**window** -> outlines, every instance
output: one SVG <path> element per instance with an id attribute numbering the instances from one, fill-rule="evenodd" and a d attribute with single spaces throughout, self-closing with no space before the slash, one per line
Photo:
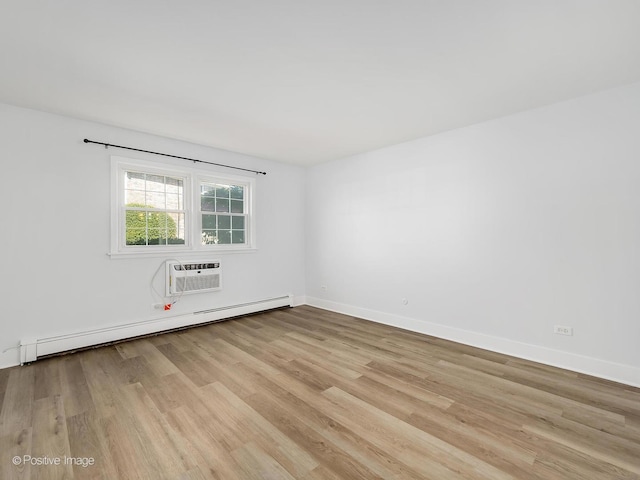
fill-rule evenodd
<path id="1" fill-rule="evenodd" d="M 182 170 L 151 163 L 131 160 L 120 157 L 112 157 L 113 192 L 112 207 L 112 228 L 111 255 L 128 254 L 153 255 L 171 252 L 208 251 L 254 249 L 253 208 L 252 201 L 255 181 L 250 178 L 205 175 L 194 169 Z"/>
<path id="2" fill-rule="evenodd" d="M 246 204 L 246 186 L 233 183 L 217 183 L 201 182 L 200 189 L 201 238 L 203 245 L 218 244 L 245 244 L 246 238 L 247 215 Z"/>
<path id="3" fill-rule="evenodd" d="M 124 170 L 124 245 L 160 245 L 185 244 L 184 178 L 128 170 Z"/>

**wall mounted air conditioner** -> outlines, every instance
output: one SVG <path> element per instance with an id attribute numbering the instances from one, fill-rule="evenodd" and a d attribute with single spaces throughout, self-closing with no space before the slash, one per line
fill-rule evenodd
<path id="1" fill-rule="evenodd" d="M 166 261 L 166 296 L 172 296 L 186 294 L 209 292 L 221 290 L 222 272 L 220 261 L 216 260 L 215 261 L 197 262 L 186 262 Z"/>

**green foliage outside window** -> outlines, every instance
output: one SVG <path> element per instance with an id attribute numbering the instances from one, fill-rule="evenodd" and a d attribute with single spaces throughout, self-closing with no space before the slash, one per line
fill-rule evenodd
<path id="1" fill-rule="evenodd" d="M 178 231 L 175 220 L 168 214 L 164 212 L 151 212 L 139 210 L 126 210 L 126 245 L 153 245 L 184 244 L 184 239 L 178 238 Z M 126 204 L 126 207 L 149 208 L 147 205 L 135 203 Z"/>

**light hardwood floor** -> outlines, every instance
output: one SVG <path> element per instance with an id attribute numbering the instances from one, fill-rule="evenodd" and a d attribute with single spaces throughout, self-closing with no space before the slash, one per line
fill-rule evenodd
<path id="1" fill-rule="evenodd" d="M 618 384 L 309 307 L 296 307 L 86 351 L 0 371 L 0 479 L 102 479 L 383 479 L 640 479 L 640 390 Z M 66 465 L 70 458 L 93 459 L 93 466 Z M 35 465 L 58 458 L 61 465 Z"/>

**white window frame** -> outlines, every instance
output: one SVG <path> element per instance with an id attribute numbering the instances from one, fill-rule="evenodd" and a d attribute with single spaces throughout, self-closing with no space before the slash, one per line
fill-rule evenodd
<path id="1" fill-rule="evenodd" d="M 251 252 L 256 250 L 256 235 L 255 199 L 256 181 L 251 177 L 227 175 L 216 172 L 206 172 L 201 169 L 177 166 L 117 156 L 111 156 L 112 187 L 111 192 L 111 230 L 109 255 L 113 258 L 152 257 L 165 257 L 169 255 L 188 255 L 192 253 L 198 255 L 208 252 Z M 182 178 L 184 183 L 185 243 L 173 245 L 126 245 L 125 236 L 125 222 L 126 216 L 124 192 L 124 175 L 126 171 L 133 171 Z M 202 218 L 200 211 L 200 186 L 204 183 L 211 183 L 241 185 L 245 187 L 245 244 L 201 244 Z"/>
<path id="2" fill-rule="evenodd" d="M 198 250 L 209 250 L 214 249 L 215 251 L 242 250 L 253 249 L 255 244 L 254 238 L 255 226 L 254 203 L 255 180 L 247 177 L 227 176 L 217 175 L 200 175 L 195 179 L 194 198 L 197 202 L 194 211 L 195 220 L 194 224 L 197 235 L 196 237 L 199 241 L 202 230 L 202 212 L 200 206 L 200 197 L 201 185 L 206 184 L 228 184 L 239 185 L 245 187 L 244 191 L 245 219 L 245 244 L 225 244 L 203 245 L 198 241 Z"/>

